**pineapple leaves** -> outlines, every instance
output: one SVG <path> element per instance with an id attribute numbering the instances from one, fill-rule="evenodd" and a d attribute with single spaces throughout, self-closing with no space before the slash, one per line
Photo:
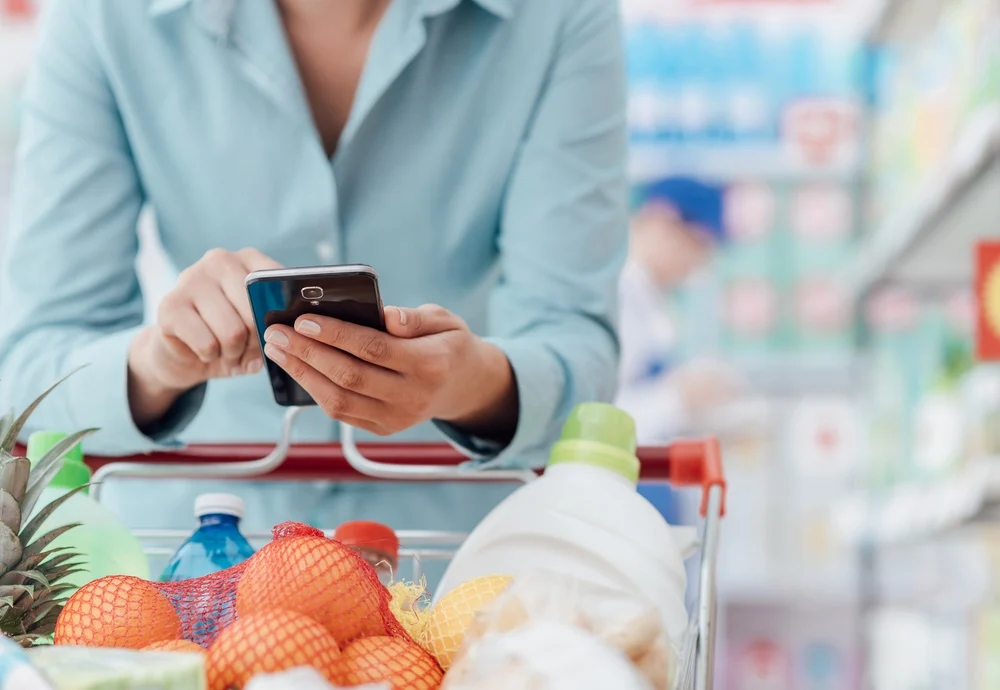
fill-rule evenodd
<path id="1" fill-rule="evenodd" d="M 22 516 L 18 500 L 9 491 L 0 488 L 0 521 L 9 526 L 12 531 L 16 532 L 20 529 L 22 521 Z M 4 486 L 4 484 L 0 478 L 0 486 Z"/>
<path id="2" fill-rule="evenodd" d="M 8 585 L 0 586 L 0 600 L 4 600 L 1 598 L 12 597 L 15 601 L 23 594 L 25 594 L 29 597 L 33 597 L 35 589 L 33 585 L 19 584 L 15 584 L 13 585 Z"/>
<path id="3" fill-rule="evenodd" d="M 15 532 L 4 523 L 0 523 L 0 572 L 4 572 L 17 566 L 23 554 L 23 547 L 22 543 Z"/>
<path id="4" fill-rule="evenodd" d="M 73 562 L 51 570 L 39 570 L 37 571 L 47 578 L 50 583 L 55 583 L 74 575 L 85 572 L 82 562 Z"/>
<path id="5" fill-rule="evenodd" d="M 20 584 L 29 580 L 33 580 L 43 587 L 48 587 L 49 583 L 47 579 L 43 574 L 36 570 L 19 570 L 8 572 L 0 581 L 4 584 Z"/>
<path id="6" fill-rule="evenodd" d="M 36 571 L 41 563 L 45 558 L 44 554 L 37 554 L 29 556 L 27 554 L 23 554 L 18 566 L 21 570 L 32 572 Z"/>
<path id="7" fill-rule="evenodd" d="M 49 636 L 53 634 L 58 620 L 59 610 L 55 610 L 50 612 L 32 625 L 33 635 L 36 640 Z"/>
<path id="8" fill-rule="evenodd" d="M 52 549 L 52 550 L 45 552 L 46 559 L 40 569 L 52 569 L 71 561 L 80 556 L 76 553 L 62 553 L 54 556 L 58 551 L 67 549 Z"/>
<path id="9" fill-rule="evenodd" d="M 48 589 L 43 591 L 40 595 L 34 598 L 26 609 L 30 609 L 51 601 L 57 601 L 62 604 L 65 595 L 71 593 L 77 589 L 76 585 L 65 583 L 63 584 L 54 585 Z"/>
<path id="10" fill-rule="evenodd" d="M 86 488 L 86 486 L 81 486 L 66 493 L 50 503 L 28 522 L 21 531 L 20 536 L 21 541 L 26 545 L 26 552 L 34 548 L 36 544 L 48 538 L 38 550 L 44 549 L 53 540 L 59 536 L 53 537 L 49 537 L 49 533 L 40 538 L 36 543 L 28 545 L 39 529 L 50 516 L 56 510 L 73 496 Z M 30 514 L 29 510 L 25 510 L 25 514 Z"/>
<path id="11" fill-rule="evenodd" d="M 77 587 L 65 580 L 84 571 L 81 554 L 68 547 L 52 546 L 60 536 L 79 525 L 65 525 L 40 533 L 56 511 L 85 487 L 79 487 L 60 496 L 49 505 L 39 507 L 38 515 L 31 516 L 45 489 L 64 465 L 66 453 L 97 429 L 88 429 L 66 436 L 34 463 L 12 455 L 14 446 L 25 431 L 29 418 L 52 391 L 79 369 L 75 369 L 47 389 L 19 415 L 9 414 L 0 416 L 0 632 L 26 648 L 42 642 L 52 634 L 66 599 Z"/>
<path id="12" fill-rule="evenodd" d="M 27 489 L 31 472 L 30 461 L 26 458 L 16 458 L 8 454 L 0 459 L 0 488 L 11 496 L 16 503 L 20 504 Z"/>
<path id="13" fill-rule="evenodd" d="M 2 441 L 0 441 L 0 449 L 10 453 L 29 418 L 45 398 L 68 378 L 84 367 L 78 367 L 61 378 L 53 384 L 32 402 L 13 422 L 7 429 Z"/>
<path id="14" fill-rule="evenodd" d="M 45 604 L 52 602 L 60 605 L 64 603 L 67 594 L 76 589 L 75 585 L 64 583 L 58 585 L 54 585 L 46 589 L 42 589 L 38 595 L 33 597 L 23 596 L 15 602 L 15 611 L 19 616 L 23 617 L 29 612 Z"/>
<path id="15" fill-rule="evenodd" d="M 35 607 L 24 616 L 23 623 L 27 629 L 32 630 L 36 622 L 52 613 L 58 614 L 62 606 L 62 602 L 47 602 L 43 604 Z"/>
<path id="16" fill-rule="evenodd" d="M 69 435 L 56 444 L 46 455 L 38 461 L 32 471 L 27 491 L 22 502 L 22 514 L 30 515 L 40 495 L 63 466 L 63 459 L 67 452 L 83 439 L 97 430 L 92 428 L 79 431 Z"/>
<path id="17" fill-rule="evenodd" d="M 6 438 L 15 421 L 15 416 L 13 411 L 10 411 L 1 417 L 0 418 L 0 438 Z M 0 457 L 2 457 L 2 450 L 0 450 Z"/>

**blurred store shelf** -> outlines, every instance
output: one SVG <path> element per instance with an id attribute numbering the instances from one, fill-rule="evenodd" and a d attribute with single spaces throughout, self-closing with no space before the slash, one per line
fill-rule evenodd
<path id="1" fill-rule="evenodd" d="M 926 32 L 937 19 L 948 0 L 880 0 L 872 4 L 873 9 L 867 22 L 868 26 L 866 33 L 867 40 L 871 43 L 898 43 L 910 41 Z"/>
<path id="2" fill-rule="evenodd" d="M 857 391 L 862 369 L 862 361 L 856 357 L 808 357 L 791 355 L 770 361 L 744 364 L 740 363 L 751 390 L 763 395 L 775 397 L 795 397 L 809 395 L 828 395 L 851 394 Z"/>
<path id="3" fill-rule="evenodd" d="M 978 240 L 988 237 L 1000 237 L 1000 105 L 981 113 L 971 121 L 958 138 L 947 160 L 904 205 L 873 233 L 859 252 L 853 279 L 856 297 L 863 297 L 876 285 L 886 282 L 931 285 L 967 284 L 972 280 L 974 247 Z"/>
<path id="4" fill-rule="evenodd" d="M 827 165 L 816 165 L 789 155 L 775 155 L 774 145 L 758 146 L 689 146 L 685 148 L 672 144 L 642 143 L 632 145 L 629 163 L 630 178 L 640 182 L 673 175 L 684 175 L 710 180 L 724 181 L 746 179 L 773 182 L 842 182 L 850 180 L 858 174 L 860 162 L 856 156 L 846 156 Z"/>
<path id="5" fill-rule="evenodd" d="M 883 494 L 859 493 L 846 498 L 836 506 L 831 517 L 834 530 L 840 537 L 857 544 L 889 545 L 922 540 L 955 530 L 973 521 L 989 507 L 1000 502 L 1000 458 L 990 458 L 968 463 L 956 476 L 930 484 L 909 484 L 896 487 Z"/>
<path id="6" fill-rule="evenodd" d="M 853 607 L 860 603 L 860 592 L 845 585 L 817 583 L 812 584 L 773 582 L 763 583 L 744 582 L 729 584 L 720 583 L 719 596 L 723 603 L 729 605 L 745 605 L 792 606 L 798 609 L 809 607 L 838 608 Z"/>

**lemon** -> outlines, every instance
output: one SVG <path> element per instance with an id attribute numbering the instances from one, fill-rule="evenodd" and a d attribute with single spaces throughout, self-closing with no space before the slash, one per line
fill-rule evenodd
<path id="1" fill-rule="evenodd" d="M 435 657 L 443 669 L 447 671 L 461 647 L 465 633 L 477 613 L 487 607 L 500 594 L 505 590 L 512 581 L 512 577 L 501 575 L 491 575 L 477 578 L 463 583 L 439 600 L 431 609 L 421 640 L 422 646 Z"/>

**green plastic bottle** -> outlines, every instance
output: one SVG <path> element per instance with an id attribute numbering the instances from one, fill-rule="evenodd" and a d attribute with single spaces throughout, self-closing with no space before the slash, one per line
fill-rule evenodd
<path id="1" fill-rule="evenodd" d="M 80 571 L 64 580 L 78 588 L 95 579 L 110 575 L 129 575 L 149 579 L 150 573 L 148 561 L 137 538 L 107 509 L 89 497 L 88 490 L 84 488 L 61 505 L 45 522 L 40 534 L 64 525 L 78 523 L 79 525 L 59 537 L 53 542 L 52 547 L 68 547 L 79 553 Z M 69 492 L 90 482 L 91 472 L 84 462 L 81 446 L 77 445 L 66 454 L 63 466 L 43 492 L 33 511 L 35 515 L 53 501 Z M 37 462 L 57 443 L 66 437 L 62 432 L 35 432 L 29 437 L 27 455 L 32 463 Z"/>

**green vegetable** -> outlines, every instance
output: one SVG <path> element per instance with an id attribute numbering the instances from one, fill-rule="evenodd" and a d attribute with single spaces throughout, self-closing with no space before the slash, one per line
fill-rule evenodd
<path id="1" fill-rule="evenodd" d="M 205 659 L 203 655 L 172 652 L 143 652 L 121 649 L 90 648 L 67 646 L 34 647 L 28 651 L 29 660 L 54 683 L 56 690 L 206 690 Z"/>

